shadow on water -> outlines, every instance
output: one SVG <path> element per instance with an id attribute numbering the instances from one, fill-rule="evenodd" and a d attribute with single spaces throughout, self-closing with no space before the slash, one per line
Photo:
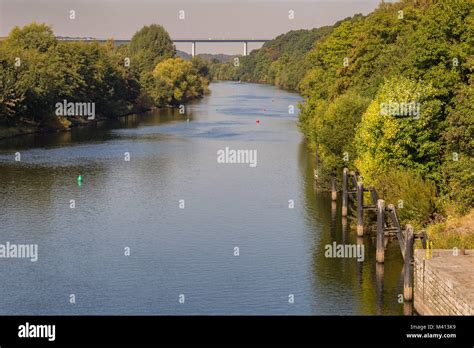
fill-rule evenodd
<path id="1" fill-rule="evenodd" d="M 159 124 L 170 124 L 182 121 L 186 117 L 179 113 L 179 109 L 175 108 L 162 108 L 162 109 L 146 112 L 142 114 L 135 114 L 108 120 L 100 121 L 84 126 L 75 127 L 71 131 L 59 132 L 37 133 L 31 134 L 0 140 L 0 155 L 11 150 L 19 150 L 35 148 L 44 148 L 59 147 L 70 144 L 93 143 L 115 140 L 121 138 L 120 134 L 115 133 L 114 130 L 127 129 L 136 129 L 143 127 Z M 190 118 L 192 121 L 192 114 Z"/>
<path id="2" fill-rule="evenodd" d="M 249 84 L 212 83 L 210 96 L 187 104 L 185 116 L 176 109 L 161 109 L 140 115 L 133 115 L 62 133 L 34 134 L 0 142 L 0 220 L 2 241 L 39 243 L 39 262 L 9 262 L 0 270 L 1 278 L 10 280 L 0 285 L 0 313 L 13 314 L 216 314 L 402 314 L 404 310 L 397 297 L 403 293 L 401 278 L 402 261 L 397 243 L 388 243 L 384 269 L 375 266 L 375 249 L 373 237 L 357 238 L 352 227 L 353 219 L 342 220 L 339 200 L 333 203 L 329 193 L 315 191 L 313 177 L 314 161 L 296 127 L 297 114 L 288 114 L 288 106 L 297 104 L 300 96 L 270 86 Z M 215 152 L 226 147 L 258 150 L 258 167 L 238 164 L 217 164 Z M 365 258 L 362 263 L 353 258 L 325 258 L 326 245 L 338 243 L 365 245 Z M 73 289 L 81 294 L 81 305 L 71 306 L 63 299 Z M 185 290 L 188 295 L 187 306 L 178 306 L 176 296 Z M 133 258 L 123 257 L 123 246 L 131 246 Z M 236 245 L 241 246 L 241 255 L 236 259 L 231 252 Z M 295 294 L 295 304 L 288 306 L 288 293 Z M 14 161 L 14 151 L 21 151 L 22 162 Z M 186 199 L 186 209 L 180 209 L 177 204 L 180 199 Z M 131 153 L 131 162 L 123 161 L 126 152 Z M 77 175 L 84 175 L 83 184 L 78 186 Z M 294 209 L 288 209 L 289 198 L 294 200 Z M 76 208 L 70 209 L 70 199 L 76 200 Z"/>
<path id="3" fill-rule="evenodd" d="M 403 292 L 402 274 L 403 260 L 396 240 L 389 242 L 386 249 L 384 266 L 375 263 L 375 239 L 373 235 L 357 237 L 355 230 L 356 216 L 350 216 L 346 219 L 341 216 L 341 201 L 339 193 L 337 202 L 333 202 L 329 192 L 318 191 L 315 187 L 313 173 L 315 161 L 310 152 L 303 149 L 300 153 L 300 161 L 307 163 L 305 167 L 301 166 L 305 180 L 305 193 L 307 216 L 306 222 L 314 232 L 313 241 L 313 292 L 319 296 L 326 296 L 326 303 L 333 303 L 333 296 L 339 296 L 343 308 L 338 308 L 337 314 L 393 315 L 409 314 L 410 303 L 404 304 L 399 302 Z M 358 262 L 356 258 L 330 258 L 325 256 L 326 247 L 334 242 L 341 244 L 347 244 L 364 245 L 364 262 Z M 332 313 L 329 306 L 322 311 Z"/>

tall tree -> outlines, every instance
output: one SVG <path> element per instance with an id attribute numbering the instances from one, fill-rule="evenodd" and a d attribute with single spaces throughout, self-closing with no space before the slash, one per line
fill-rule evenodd
<path id="1" fill-rule="evenodd" d="M 151 72 L 158 63 L 166 59 L 174 57 L 176 53 L 175 47 L 167 31 L 161 26 L 157 24 L 152 24 L 152 25 L 144 27 L 134 34 L 129 44 L 129 50 L 132 57 L 132 67 L 134 67 L 141 73 L 146 71 Z"/>

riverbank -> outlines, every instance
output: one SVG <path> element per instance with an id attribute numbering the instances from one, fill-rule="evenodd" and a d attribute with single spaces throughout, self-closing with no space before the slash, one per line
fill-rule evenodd
<path id="1" fill-rule="evenodd" d="M 180 114 L 178 108 L 162 109 L 109 121 L 96 127 L 77 127 L 68 132 L 28 136 L 3 142 L 0 147 L 0 189 L 4 203 L 0 216 L 4 241 L 38 244 L 40 268 L 31 268 L 25 263 L 15 262 L 5 269 L 4 276 L 14 281 L 4 284 L 0 303 L 5 314 L 128 314 L 289 315 L 374 315 L 378 314 L 403 315 L 403 306 L 398 301 L 401 260 L 396 250 L 387 251 L 387 257 L 393 258 L 385 267 L 384 276 L 386 287 L 383 297 L 378 297 L 374 253 L 368 248 L 363 260 L 325 257 L 326 245 L 357 244 L 357 236 L 347 231 L 339 219 L 332 219 L 330 196 L 323 193 L 315 196 L 312 176 L 314 162 L 296 125 L 297 115 L 288 114 L 288 105 L 296 105 L 302 98 L 268 85 L 228 82 L 211 83 L 211 95 L 186 105 L 186 115 Z M 227 148 L 257 150 L 258 166 L 217 162 L 217 151 Z M 68 302 L 55 300 L 64 290 L 61 284 L 70 284 L 72 278 L 88 302 L 87 306 L 70 306 Z M 186 305 L 178 305 L 170 300 L 181 294 L 186 295 Z M 12 153 L 21 151 L 21 162 L 14 161 Z M 131 257 L 123 256 L 125 246 L 130 247 Z M 29 287 L 22 286 L 24 279 L 34 279 Z M 83 176 L 82 186 L 77 185 L 78 174 Z M 88 257 L 84 258 L 84 245 L 89 246 Z M 70 208 L 70 199 L 75 199 L 75 209 Z M 294 303 L 288 303 L 289 295 L 294 295 Z M 55 279 L 44 284 L 40 279 Z M 21 301 L 30 297 L 34 303 Z M 241 255 L 234 256 L 236 246 Z M 387 248 L 399 247 L 392 242 Z M 131 161 L 124 160 L 126 151 Z"/>
<path id="2" fill-rule="evenodd" d="M 38 132 L 38 128 L 34 127 L 0 127 L 0 141 L 5 139 L 12 138 L 25 135 L 37 133 Z"/>
<path id="3" fill-rule="evenodd" d="M 113 118 L 99 117 L 93 120 L 89 120 L 81 117 L 76 117 L 59 120 L 53 124 L 47 125 L 46 126 L 31 122 L 25 122 L 19 125 L 13 126 L 0 126 L 0 141 L 11 138 L 14 138 L 34 134 L 43 134 L 63 132 L 68 132 L 75 128 L 93 126 L 99 123 L 108 121 L 109 120 L 118 119 L 135 114 L 143 114 L 154 109 L 161 109 L 154 107 L 152 108 L 144 108 L 132 111 L 125 114 L 119 115 Z"/>
<path id="4" fill-rule="evenodd" d="M 37 125 L 36 126 L 30 125 L 26 125 L 10 127 L 0 127 L 0 141 L 11 138 L 21 137 L 22 136 L 34 134 L 46 134 L 51 133 L 66 132 L 70 131 L 74 128 L 80 127 L 91 126 L 96 124 L 99 122 L 107 120 L 106 118 L 102 120 L 87 121 L 81 122 L 76 122 L 72 123 L 68 126 L 60 127 L 54 127 L 48 126 L 48 127 Z M 118 117 L 124 117 L 125 115 Z"/>

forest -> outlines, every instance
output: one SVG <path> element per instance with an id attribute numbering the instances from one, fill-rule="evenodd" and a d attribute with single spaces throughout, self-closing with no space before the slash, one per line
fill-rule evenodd
<path id="1" fill-rule="evenodd" d="M 324 27 L 316 29 L 291 31 L 276 38 L 264 44 L 262 48 L 251 52 L 248 56 L 241 56 L 227 62 L 222 63 L 214 60 L 210 68 L 212 77 L 217 80 L 237 80 L 260 83 L 266 83 L 273 84 L 283 89 L 292 90 L 298 90 L 299 83 L 309 68 L 309 62 L 304 58 L 309 50 L 313 47 L 313 43 L 318 39 L 329 33 L 333 27 Z"/>
<path id="2" fill-rule="evenodd" d="M 94 107 L 99 119 L 111 118 L 162 106 L 173 106 L 191 99 L 201 97 L 206 93 L 210 77 L 198 58 L 187 62 L 177 56 L 174 45 L 165 29 L 158 25 L 145 26 L 135 34 L 128 45 L 115 45 L 112 39 L 104 44 L 93 42 L 66 42 L 57 40 L 51 27 L 45 24 L 32 23 L 21 28 L 15 27 L 4 41 L 0 41 L 0 135 L 14 135 L 27 129 L 38 130 L 54 130 L 67 129 L 73 125 L 89 122 L 84 117 L 64 117 L 55 113 L 55 105 L 64 101 L 68 103 L 93 103 Z"/>
<path id="3" fill-rule="evenodd" d="M 241 57 L 239 63 L 214 64 L 210 69 L 214 78 L 270 83 L 282 88 L 298 91 L 305 98 L 300 107 L 299 125 L 310 146 L 321 160 L 323 173 L 328 174 L 346 167 L 358 170 L 366 185 L 375 186 L 384 199 L 398 205 L 401 219 L 418 227 L 429 226 L 436 247 L 474 246 L 473 182 L 474 164 L 473 160 L 474 98 L 473 80 L 474 54 L 474 4 L 468 0 L 435 0 L 413 1 L 405 0 L 395 3 L 381 3 L 376 10 L 365 16 L 358 14 L 338 22 L 333 26 L 310 30 L 293 31 L 280 36 L 246 57 Z"/>

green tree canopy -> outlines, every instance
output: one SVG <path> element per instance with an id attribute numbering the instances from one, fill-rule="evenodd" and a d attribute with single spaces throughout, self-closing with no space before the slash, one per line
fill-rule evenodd
<path id="1" fill-rule="evenodd" d="M 37 50 L 41 52 L 45 52 L 57 44 L 57 41 L 51 28 L 51 27 L 45 24 L 38 24 L 34 22 L 21 28 L 17 26 L 12 29 L 7 38 L 6 43 L 11 47 L 19 48 L 24 49 L 33 49 Z"/>
<path id="2" fill-rule="evenodd" d="M 175 47 L 166 30 L 161 26 L 157 24 L 152 24 L 152 25 L 144 27 L 134 34 L 130 42 L 128 47 L 133 60 L 133 66 L 138 68 L 139 73 L 146 71 L 152 71 L 158 62 L 174 57 L 176 53 Z"/>

